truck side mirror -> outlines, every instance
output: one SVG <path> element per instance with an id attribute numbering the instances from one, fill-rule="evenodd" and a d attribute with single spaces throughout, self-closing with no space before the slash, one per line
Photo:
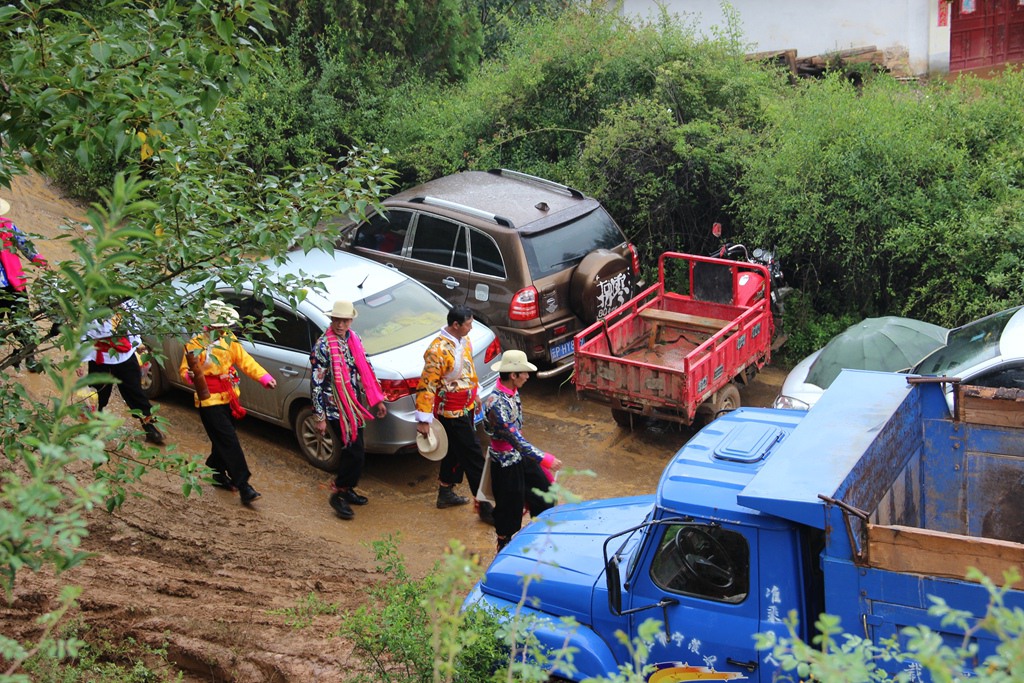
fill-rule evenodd
<path id="1" fill-rule="evenodd" d="M 610 611 L 616 616 L 621 616 L 621 607 L 622 603 L 621 584 L 619 568 L 619 559 L 616 554 L 606 563 L 606 577 L 609 606 Z"/>

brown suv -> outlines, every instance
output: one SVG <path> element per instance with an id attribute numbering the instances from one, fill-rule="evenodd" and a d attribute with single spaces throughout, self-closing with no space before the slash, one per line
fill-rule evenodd
<path id="1" fill-rule="evenodd" d="M 550 376 L 572 368 L 573 334 L 633 297 L 639 274 L 639 260 L 635 249 L 600 203 L 572 188 L 537 177 L 506 170 L 464 172 L 439 178 L 392 196 L 383 202 L 384 210 L 345 230 L 347 249 L 400 270 L 428 286 L 451 303 L 468 305 L 477 317 L 496 331 L 504 347 L 521 349 L 542 368 L 539 376 Z"/>

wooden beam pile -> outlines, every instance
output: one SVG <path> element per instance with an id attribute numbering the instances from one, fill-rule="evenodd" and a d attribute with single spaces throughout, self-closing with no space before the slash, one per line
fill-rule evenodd
<path id="1" fill-rule="evenodd" d="M 793 77 L 805 77 L 820 78 L 826 71 L 833 70 L 850 71 L 849 66 L 857 64 L 869 64 L 878 70 L 886 70 L 884 52 L 873 45 L 807 57 L 799 58 L 795 49 L 779 50 L 747 54 L 746 59 L 777 64 L 787 69 Z"/>

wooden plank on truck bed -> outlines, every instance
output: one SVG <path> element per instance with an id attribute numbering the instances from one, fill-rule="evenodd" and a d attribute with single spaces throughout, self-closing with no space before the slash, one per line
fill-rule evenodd
<path id="1" fill-rule="evenodd" d="M 639 312 L 640 318 L 661 324 L 671 324 L 691 326 L 716 331 L 721 330 L 729 321 L 683 313 L 656 309 L 645 309 Z"/>
<path id="2" fill-rule="evenodd" d="M 966 385 L 959 386 L 960 394 L 958 398 L 962 420 L 969 423 L 1008 427 L 1024 428 L 1024 390 L 1012 388 L 995 388 Z"/>
<path id="3" fill-rule="evenodd" d="M 870 566 L 886 570 L 964 579 L 969 567 L 976 567 L 998 585 L 1002 584 L 1003 571 L 1024 564 L 1024 545 L 1015 542 L 971 537 L 919 528 L 896 525 L 889 526 L 868 524 L 868 561 Z"/>

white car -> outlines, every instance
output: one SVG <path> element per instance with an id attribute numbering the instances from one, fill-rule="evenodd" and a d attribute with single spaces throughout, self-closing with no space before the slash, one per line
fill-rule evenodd
<path id="1" fill-rule="evenodd" d="M 945 344 L 934 350 L 906 371 L 910 374 L 959 378 L 962 382 L 978 386 L 1024 388 L 1024 306 L 1008 309 L 948 331 Z M 787 376 L 772 407 L 787 409 L 808 410 L 818 401 L 827 388 L 808 382 L 807 378 L 812 366 L 824 349 L 820 349 L 796 365 Z M 952 410 L 952 386 L 947 384 L 947 399 Z"/>
<path id="2" fill-rule="evenodd" d="M 316 467 L 330 471 L 337 467 L 329 434 L 325 437 L 315 430 L 310 395 L 310 355 L 313 345 L 330 323 L 329 313 L 336 299 L 352 300 L 358 313 L 351 327 L 360 335 L 369 359 L 382 386 L 389 411 L 385 418 L 369 421 L 364 432 L 367 452 L 390 454 L 415 450 L 415 390 L 423 368 L 423 353 L 446 322 L 451 305 L 418 282 L 396 270 L 344 251 L 312 251 L 294 251 L 277 271 L 281 275 L 316 276 L 324 290 L 310 291 L 294 312 L 288 302 L 274 300 L 275 332 L 238 337 L 244 348 L 278 381 L 275 391 L 267 391 L 241 372 L 241 403 L 253 417 L 293 429 L 303 455 Z M 143 384 L 148 396 L 155 397 L 170 387 L 193 391 L 178 376 L 185 338 L 168 336 L 158 343 L 165 358 L 159 372 L 147 372 Z M 479 379 L 481 400 L 494 390 L 499 376 L 489 366 L 502 350 L 493 332 L 483 324 L 475 323 L 470 334 Z M 227 286 L 218 287 L 218 295 L 236 308 L 244 319 L 262 319 L 264 307 L 245 286 L 240 293 Z"/>

